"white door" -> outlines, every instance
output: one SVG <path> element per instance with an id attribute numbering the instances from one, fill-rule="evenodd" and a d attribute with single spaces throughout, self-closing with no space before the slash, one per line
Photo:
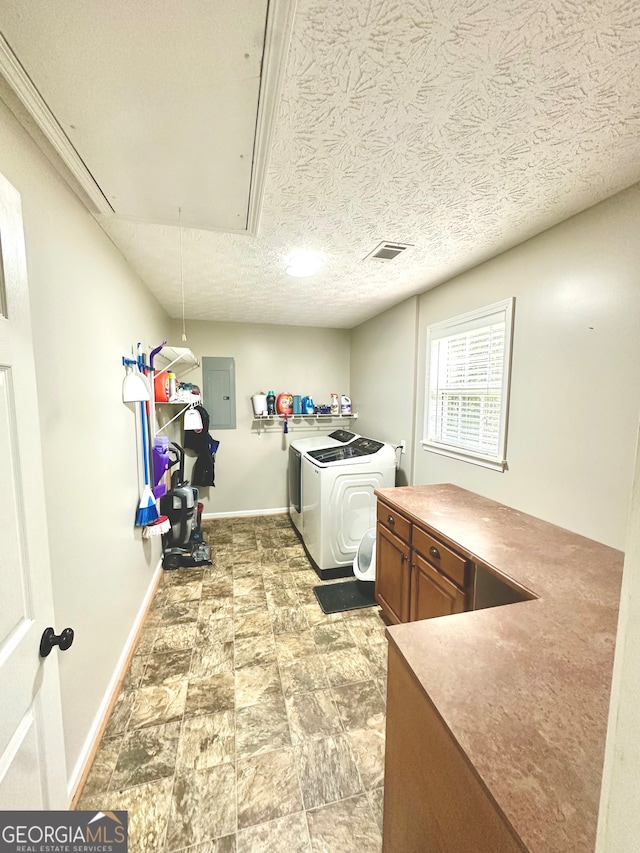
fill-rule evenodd
<path id="1" fill-rule="evenodd" d="M 68 803 L 57 655 L 57 647 L 46 659 L 39 656 L 40 637 L 46 627 L 61 628 L 53 622 L 53 613 L 40 438 L 20 195 L 0 174 L 0 624 L 0 809 L 67 809 Z"/>

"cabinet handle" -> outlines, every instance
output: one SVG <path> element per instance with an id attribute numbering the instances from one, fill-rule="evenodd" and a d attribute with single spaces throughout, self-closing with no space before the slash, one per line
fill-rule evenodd
<path id="1" fill-rule="evenodd" d="M 387 520 L 390 525 L 393 525 L 395 522 L 395 520 L 393 516 L 389 514 Z"/>
<path id="2" fill-rule="evenodd" d="M 429 550 L 430 555 L 436 559 L 440 560 L 441 556 L 440 553 L 436 547 L 435 546 L 431 546 Z"/>
<path id="3" fill-rule="evenodd" d="M 408 560 L 408 557 L 403 553 L 401 556 L 401 565 L 405 564 L 403 563 Z"/>

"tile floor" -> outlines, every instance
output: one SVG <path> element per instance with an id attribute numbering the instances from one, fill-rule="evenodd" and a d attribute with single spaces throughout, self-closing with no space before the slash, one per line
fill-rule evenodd
<path id="1" fill-rule="evenodd" d="M 164 573 L 122 688 L 77 807 L 129 811 L 130 853 L 169 853 L 187 848 L 189 853 L 377 853 L 381 849 L 386 669 L 385 627 L 377 607 L 325 617 L 311 588 L 319 582 L 286 515 L 204 522 L 203 530 L 211 545 L 213 566 L 202 569 L 184 569 Z"/>

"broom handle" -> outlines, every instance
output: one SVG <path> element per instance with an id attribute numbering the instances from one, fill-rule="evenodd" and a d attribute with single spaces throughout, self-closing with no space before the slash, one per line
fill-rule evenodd
<path id="1" fill-rule="evenodd" d="M 166 344 L 166 339 L 160 345 L 152 350 L 149 357 L 150 378 L 151 392 L 151 413 L 150 434 L 152 438 L 155 438 L 158 432 L 155 404 L 155 357 L 159 354 Z"/>
<path id="2" fill-rule="evenodd" d="M 141 497 L 144 489 L 143 466 L 141 447 L 142 449 L 141 428 L 141 419 L 138 412 L 135 412 L 136 416 L 135 418 L 136 458 L 136 463 L 137 482 L 139 494 Z"/>
<path id="3" fill-rule="evenodd" d="M 144 478 L 144 486 L 150 486 L 149 471 L 148 449 L 147 438 L 147 432 L 146 415 L 145 402 L 140 402 L 141 418 L 141 425 L 143 456 Z"/>
<path id="4" fill-rule="evenodd" d="M 141 402 L 141 423 L 143 443 L 144 481 L 145 486 L 150 486 L 149 440 L 150 442 L 149 431 L 150 419 L 147 418 L 147 402 Z M 144 358 L 141 347 L 141 342 L 137 342 L 137 365 L 139 373 L 147 379 L 144 369 Z M 149 394 L 153 394 L 153 385 Z"/>

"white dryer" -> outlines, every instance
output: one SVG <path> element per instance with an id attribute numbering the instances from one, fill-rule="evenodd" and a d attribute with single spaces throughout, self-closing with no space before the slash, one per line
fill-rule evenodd
<path id="1" fill-rule="evenodd" d="M 301 497 L 301 463 L 303 455 L 310 450 L 333 447 L 340 447 L 352 441 L 358 437 L 355 433 L 346 430 L 338 429 L 327 435 L 315 435 L 310 437 L 293 440 L 289 446 L 288 475 L 289 507 L 290 520 L 302 536 L 303 530 L 303 509 Z"/>
<path id="2" fill-rule="evenodd" d="M 375 525 L 376 507 L 375 489 L 395 486 L 396 452 L 392 445 L 361 436 L 342 446 L 309 450 L 302 456 L 302 505 L 304 517 L 303 542 L 316 571 L 322 579 L 348 576 L 352 574 L 353 561 L 364 533 Z"/>

